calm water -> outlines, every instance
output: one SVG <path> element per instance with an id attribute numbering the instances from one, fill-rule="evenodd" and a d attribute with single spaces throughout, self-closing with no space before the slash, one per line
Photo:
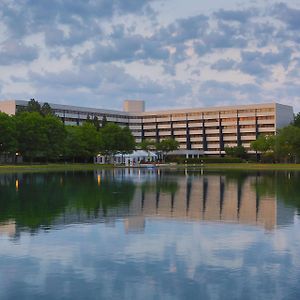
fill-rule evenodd
<path id="1" fill-rule="evenodd" d="M 140 170 L 127 170 L 32 174 L 0 174 L 0 299 L 300 299 L 300 195 L 300 173 L 292 172 L 249 173 L 241 172 L 213 173 L 215 172 Z"/>

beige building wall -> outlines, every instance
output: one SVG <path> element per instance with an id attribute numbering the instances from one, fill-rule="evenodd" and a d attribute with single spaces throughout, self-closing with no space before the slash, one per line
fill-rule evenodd
<path id="1" fill-rule="evenodd" d="M 145 111 L 145 102 L 142 100 L 125 100 L 123 103 L 123 109 L 125 112 L 136 113 L 141 113 Z"/>
<path id="2" fill-rule="evenodd" d="M 0 101 L 0 112 L 7 113 L 5 114 L 11 115 L 15 115 L 16 111 L 16 102 L 13 100 L 9 100 L 5 101 Z"/>

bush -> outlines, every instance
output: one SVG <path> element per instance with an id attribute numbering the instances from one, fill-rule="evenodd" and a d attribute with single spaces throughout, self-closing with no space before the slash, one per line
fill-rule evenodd
<path id="1" fill-rule="evenodd" d="M 244 161 L 243 160 L 239 158 L 225 157 L 206 157 L 194 158 L 190 158 L 186 159 L 185 157 L 181 156 L 168 156 L 166 160 L 168 162 L 175 162 L 181 164 L 187 163 L 188 164 L 198 164 L 205 163 L 203 164 L 210 163 L 241 163 Z"/>

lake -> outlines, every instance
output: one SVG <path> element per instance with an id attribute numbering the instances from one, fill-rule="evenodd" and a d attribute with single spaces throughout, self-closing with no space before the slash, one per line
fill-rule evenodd
<path id="1" fill-rule="evenodd" d="M 300 299 L 300 172 L 213 171 L 203 170 L 118 169 L 110 170 L 100 169 L 96 171 L 76 172 L 65 172 L 0 174 L 0 299 Z"/>

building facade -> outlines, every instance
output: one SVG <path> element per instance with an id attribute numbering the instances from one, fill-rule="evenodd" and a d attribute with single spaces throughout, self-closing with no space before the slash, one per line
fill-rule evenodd
<path id="1" fill-rule="evenodd" d="M 274 103 L 216 107 L 184 109 L 152 111 L 145 111 L 145 106 L 143 101 L 126 100 L 124 103 L 124 111 L 109 110 L 54 104 L 49 103 L 56 115 L 59 116 L 66 125 L 80 125 L 89 118 L 97 117 L 101 121 L 104 115 L 109 122 L 113 122 L 121 126 L 129 126 L 138 143 L 145 139 L 154 140 L 158 142 L 163 139 L 172 137 L 180 143 L 180 149 L 178 154 L 193 155 L 205 154 L 210 155 L 223 155 L 225 147 L 233 147 L 238 145 L 242 145 L 249 151 L 251 142 L 255 140 L 259 134 L 274 135 L 278 129 L 289 124 L 294 119 L 293 108 L 290 106 Z M 0 101 L 0 111 L 10 114 L 14 114 L 21 108 L 26 106 L 28 102 L 21 100 L 10 100 L 8 101 Z"/>

